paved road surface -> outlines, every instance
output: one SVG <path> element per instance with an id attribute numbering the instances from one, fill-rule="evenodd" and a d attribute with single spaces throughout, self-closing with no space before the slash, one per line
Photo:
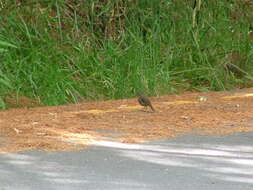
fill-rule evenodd
<path id="1" fill-rule="evenodd" d="M 158 141 L 142 144 L 125 144 L 106 142 L 102 142 L 96 146 L 82 151 L 55 152 L 30 151 L 18 153 L 0 153 L 0 190 L 186 190 L 227 190 L 253 190 L 253 133 L 246 133 L 240 134 L 217 136 L 204 136 L 188 135 L 164 141 Z"/>

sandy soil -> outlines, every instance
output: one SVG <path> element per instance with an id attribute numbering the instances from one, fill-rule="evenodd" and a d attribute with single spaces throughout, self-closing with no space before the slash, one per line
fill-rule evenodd
<path id="1" fill-rule="evenodd" d="M 144 109 L 138 104 L 137 99 L 129 99 L 113 101 L 95 102 L 64 106 L 44 107 L 25 109 L 14 109 L 0 112 L 0 152 L 9 152 L 33 149 L 52 151 L 76 150 L 84 148 L 88 145 L 91 145 L 100 140 L 107 140 L 130 143 L 147 141 L 157 139 L 169 138 L 186 133 L 196 133 L 205 135 L 216 134 L 225 134 L 239 132 L 246 132 L 253 131 L 253 88 L 234 91 L 224 92 L 187 93 L 179 95 L 174 95 L 158 97 L 150 97 L 154 107 L 157 111 L 153 113 Z"/>

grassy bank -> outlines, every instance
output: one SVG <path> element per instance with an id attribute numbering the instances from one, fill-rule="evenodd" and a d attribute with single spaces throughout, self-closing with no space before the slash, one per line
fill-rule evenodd
<path id="1" fill-rule="evenodd" d="M 106 2 L 101 0 L 93 1 L 89 0 L 77 3 L 71 0 L 65 1 L 53 0 L 49 1 L 39 0 L 19 2 L 7 0 L 0 5 L 0 52 L 1 56 L 0 77 L 0 108 L 7 108 L 19 103 L 21 97 L 29 99 L 33 105 L 57 105 L 94 99 L 98 100 L 134 97 L 137 91 L 144 91 L 149 95 L 157 95 L 167 93 L 175 93 L 187 90 L 221 90 L 252 86 L 252 54 L 253 32 L 251 34 L 253 14 L 253 2 L 244 0 L 238 1 L 219 0 L 209 1 L 195 1 L 201 6 L 194 6 L 194 1 L 176 0 L 143 0 L 139 1 L 131 0 L 113 0 Z"/>

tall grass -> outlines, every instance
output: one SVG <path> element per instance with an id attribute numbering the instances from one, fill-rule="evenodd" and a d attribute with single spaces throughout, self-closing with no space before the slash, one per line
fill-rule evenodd
<path id="1" fill-rule="evenodd" d="M 0 12 L 0 52 L 1 56 L 0 75 L 0 108 L 8 107 L 4 98 L 9 95 L 24 96 L 35 99 L 43 105 L 56 105 L 92 99 L 96 100 L 126 98 L 135 96 L 137 91 L 143 91 L 149 95 L 155 95 L 180 92 L 184 90 L 221 90 L 251 86 L 252 76 L 252 40 L 250 36 L 253 4 L 247 1 L 202 1 L 197 13 L 193 6 L 195 1 L 175 0 L 124 0 L 96 1 L 90 0 L 77 2 L 72 0 L 64 1 L 55 0 L 49 1 L 35 0 L 30 2 L 16 4 L 12 1 L 2 1 Z M 239 76 L 234 72 L 226 68 L 226 64 L 232 64 L 244 71 L 245 75 Z M 235 61 L 232 60 L 234 51 L 239 58 Z"/>

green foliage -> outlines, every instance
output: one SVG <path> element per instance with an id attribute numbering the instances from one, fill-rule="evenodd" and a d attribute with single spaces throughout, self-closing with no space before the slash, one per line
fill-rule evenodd
<path id="1" fill-rule="evenodd" d="M 179 92 L 183 90 L 223 90 L 238 87 L 249 87 L 252 83 L 252 40 L 250 35 L 253 4 L 245 1 L 203 1 L 195 16 L 193 2 L 181 0 L 116 0 L 104 1 L 100 0 L 74 1 L 70 0 L 64 1 L 49 1 L 35 0 L 17 4 L 13 1 L 3 1 L 0 8 L 0 51 L 1 58 L 0 77 L 0 108 L 7 108 L 3 98 L 9 94 L 19 94 L 39 100 L 43 105 L 55 105 L 81 101 L 85 99 L 114 99 L 132 97 L 139 91 L 144 91 L 149 95 L 154 95 Z M 241 69 L 245 75 L 237 75 L 225 65 L 230 63 Z M 233 54 L 237 55 L 238 59 L 234 60 Z M 192 21 L 194 16 L 197 24 Z"/>

